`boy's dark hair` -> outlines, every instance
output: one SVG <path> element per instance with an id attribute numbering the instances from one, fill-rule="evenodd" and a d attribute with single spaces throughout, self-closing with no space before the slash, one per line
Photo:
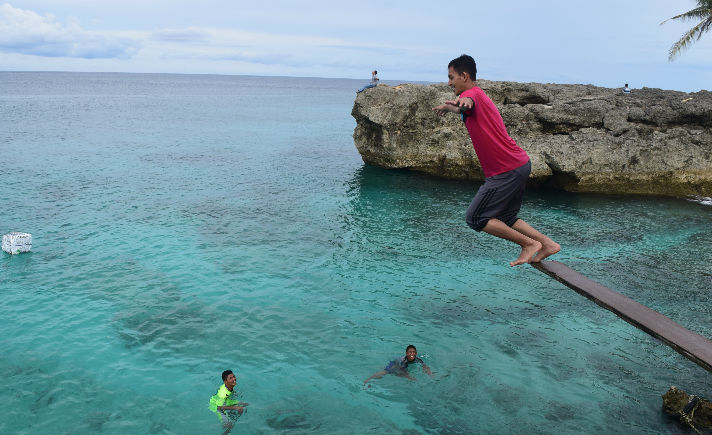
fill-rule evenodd
<path id="1" fill-rule="evenodd" d="M 477 71 L 476 64 L 475 60 L 469 55 L 464 54 L 454 59 L 448 64 L 448 68 L 452 67 L 458 74 L 463 74 L 461 73 L 467 72 L 470 77 L 473 81 L 476 80 L 476 75 Z"/>
<path id="2" fill-rule="evenodd" d="M 228 376 L 234 373 L 230 370 L 224 370 L 226 371 L 222 372 L 222 380 L 225 381 Z"/>
<path id="3" fill-rule="evenodd" d="M 410 348 L 412 348 L 417 351 L 417 350 L 415 346 L 411 344 L 412 345 L 408 345 L 406 349 L 406 354 Z"/>

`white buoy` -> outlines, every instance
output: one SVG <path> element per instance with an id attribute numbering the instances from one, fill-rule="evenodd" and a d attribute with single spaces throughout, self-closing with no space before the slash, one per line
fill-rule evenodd
<path id="1" fill-rule="evenodd" d="M 31 251 L 32 239 L 32 234 L 20 232 L 11 232 L 2 236 L 2 250 L 10 254 L 17 254 Z"/>

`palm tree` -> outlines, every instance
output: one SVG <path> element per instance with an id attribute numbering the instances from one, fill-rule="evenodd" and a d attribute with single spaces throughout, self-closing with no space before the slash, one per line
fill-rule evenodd
<path id="1" fill-rule="evenodd" d="M 682 36 L 669 50 L 669 61 L 671 61 L 685 48 L 694 40 L 699 40 L 703 34 L 709 30 L 712 25 L 712 0 L 696 0 L 697 7 L 689 11 L 671 18 L 662 22 L 661 25 L 670 20 L 679 20 L 683 21 L 691 19 L 701 19 L 701 21 Z"/>

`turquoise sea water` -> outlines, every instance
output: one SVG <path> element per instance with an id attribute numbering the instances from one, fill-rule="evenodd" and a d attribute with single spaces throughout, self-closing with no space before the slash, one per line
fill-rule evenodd
<path id="1" fill-rule="evenodd" d="M 680 425 L 661 412 L 661 395 L 672 385 L 711 398 L 712 375 L 652 338 L 529 266 L 510 268 L 507 263 L 519 254 L 513 245 L 468 229 L 463 215 L 478 185 L 364 166 L 352 142 L 354 91 L 367 81 L 257 77 L 54 73 L 0 73 L 1 232 L 22 231 L 33 234 L 33 252 L 15 256 L 0 254 L 0 434 L 218 434 L 223 430 L 207 406 L 226 367 L 237 372 L 239 397 L 251 404 L 232 430 L 236 434 L 360 434 L 681 433 Z M 529 190 L 521 216 L 559 241 L 564 249 L 556 257 L 591 278 L 661 312 L 694 331 L 712 338 L 712 206 L 682 199 L 580 195 Z M 431 378 L 414 369 L 415 382 L 389 375 L 364 388 L 363 381 L 412 343 L 435 374 Z"/>

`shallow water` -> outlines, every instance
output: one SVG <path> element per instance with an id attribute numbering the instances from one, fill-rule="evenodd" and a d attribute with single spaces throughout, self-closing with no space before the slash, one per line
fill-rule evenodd
<path id="1" fill-rule="evenodd" d="M 679 424 L 662 414 L 660 396 L 672 385 L 711 398 L 710 374 L 661 343 L 529 266 L 509 268 L 518 252 L 511 244 L 471 231 L 464 223 L 464 213 L 477 185 L 364 166 L 353 144 L 351 106 L 360 81 L 349 80 L 208 76 L 51 73 L 0 73 L 0 149 L 3 154 L 0 232 L 23 231 L 33 234 L 33 251 L 27 255 L 0 255 L 0 324 L 4 351 L 0 358 L 0 433 L 219 434 L 222 429 L 207 406 L 225 368 L 236 370 L 240 399 L 251 403 L 232 433 L 400 434 L 405 433 L 681 433 Z M 698 333 L 712 338 L 711 207 L 702 200 L 584 195 L 528 191 L 521 216 L 563 244 L 556 258 L 591 278 L 657 310 Z M 415 382 L 389 375 L 365 388 L 362 381 L 413 343 L 435 374 L 431 378 L 414 369 Z"/>

